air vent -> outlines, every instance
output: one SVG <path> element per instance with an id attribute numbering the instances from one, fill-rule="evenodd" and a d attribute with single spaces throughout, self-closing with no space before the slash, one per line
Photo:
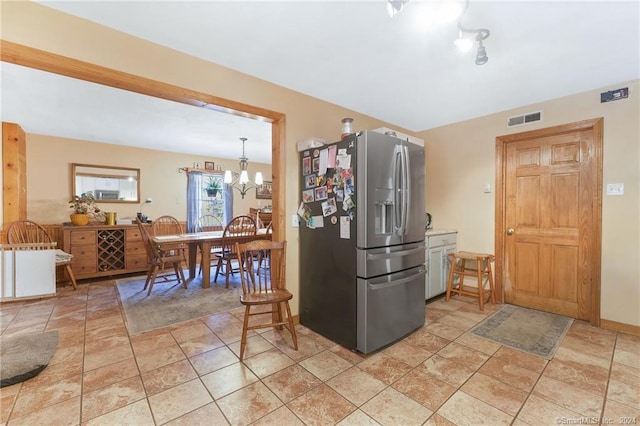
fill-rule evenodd
<path id="1" fill-rule="evenodd" d="M 519 126 L 535 122 L 542 121 L 542 111 L 533 112 L 525 114 L 511 117 L 508 118 L 507 123 L 507 128 Z"/>

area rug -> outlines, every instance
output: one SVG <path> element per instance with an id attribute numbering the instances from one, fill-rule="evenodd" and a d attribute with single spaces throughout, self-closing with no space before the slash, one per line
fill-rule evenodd
<path id="1" fill-rule="evenodd" d="M 129 333 L 133 335 L 159 328 L 226 311 L 240 307 L 239 299 L 242 289 L 231 285 L 227 288 L 223 285 L 213 285 L 209 288 L 202 288 L 201 280 L 190 281 L 186 290 L 181 284 L 157 282 L 154 286 L 151 295 L 147 296 L 147 290 L 143 290 L 145 277 L 137 277 L 115 281 L 124 309 Z"/>
<path id="2" fill-rule="evenodd" d="M 0 388 L 22 382 L 37 375 L 47 367 L 55 351 L 58 344 L 58 331 L 53 330 L 43 333 L 34 333 L 17 335 L 9 337 L 0 337 Z"/>
<path id="3" fill-rule="evenodd" d="M 471 332 L 477 335 L 528 353 L 534 354 L 549 360 L 552 358 L 574 320 L 564 316 L 510 305 L 506 305 L 473 328 Z"/>

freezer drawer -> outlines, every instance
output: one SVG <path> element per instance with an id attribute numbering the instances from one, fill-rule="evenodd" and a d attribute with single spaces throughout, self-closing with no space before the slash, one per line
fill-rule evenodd
<path id="1" fill-rule="evenodd" d="M 423 325 L 425 321 L 425 268 L 421 266 L 406 271 L 366 280 L 358 277 L 357 284 L 357 350 L 363 353 L 368 353 L 387 345 L 403 337 Z"/>
<path id="2" fill-rule="evenodd" d="M 388 274 L 422 265 L 425 261 L 425 245 L 422 241 L 417 243 L 371 249 L 357 249 L 357 276 L 363 278 L 368 278 Z"/>

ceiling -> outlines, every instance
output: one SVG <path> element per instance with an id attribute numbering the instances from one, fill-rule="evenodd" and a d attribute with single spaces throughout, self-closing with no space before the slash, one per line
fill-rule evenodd
<path id="1" fill-rule="evenodd" d="M 456 22 L 438 24 L 436 17 L 443 1 L 410 1 L 394 19 L 388 15 L 384 1 L 191 1 L 39 1 L 44 5 L 207 60 L 414 131 L 419 131 L 597 88 L 615 89 L 619 83 L 640 78 L 640 1 L 470 1 L 462 22 L 468 28 L 488 28 L 492 33 L 484 42 L 489 60 L 484 66 L 474 65 L 475 49 L 462 55 L 452 43 L 459 35 Z M 71 116 L 83 115 L 71 123 L 86 123 L 84 139 L 146 146 L 157 149 L 169 149 L 179 139 L 181 151 L 219 157 L 238 158 L 241 149 L 238 137 L 247 136 L 247 154 L 252 161 L 260 161 L 259 141 L 270 138 L 270 125 L 237 117 L 130 94 L 126 103 L 114 97 L 114 89 L 88 88 L 87 83 L 67 82 L 63 91 L 78 102 L 60 102 L 59 94 L 51 93 L 51 99 L 25 98 L 30 114 L 37 104 L 46 112 L 36 121 L 43 127 L 50 117 L 53 125 L 63 126 L 51 111 L 65 112 Z M 13 110 L 13 85 L 21 79 L 22 70 L 8 75 L 6 63 L 2 65 L 3 117 Z M 40 86 L 34 95 L 60 85 L 31 79 L 19 89 L 28 92 L 33 81 Z M 137 126 L 128 126 L 127 117 L 134 117 Z M 119 128 L 120 140 L 114 140 L 113 128 Z M 112 112 L 121 114 L 110 121 Z"/>
<path id="2" fill-rule="evenodd" d="M 208 157 L 237 159 L 242 154 L 242 143 L 239 138 L 246 137 L 245 150 L 250 161 L 271 164 L 271 123 L 248 119 L 230 114 L 183 104 L 49 73 L 8 63 L 1 63 L 2 121 L 18 123 L 27 133 L 48 135 L 90 141 L 185 153 Z"/>

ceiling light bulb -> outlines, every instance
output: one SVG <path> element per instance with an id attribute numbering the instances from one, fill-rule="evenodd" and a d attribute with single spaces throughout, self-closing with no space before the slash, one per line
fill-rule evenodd
<path id="1" fill-rule="evenodd" d="M 223 182 L 226 184 L 230 184 L 232 181 L 233 180 L 232 173 L 230 170 L 226 170 L 224 174 L 224 177 Z"/>
<path id="2" fill-rule="evenodd" d="M 263 184 L 263 180 L 262 173 L 260 172 L 256 172 L 255 177 L 255 184 L 257 185 L 261 185 Z"/>
<path id="3" fill-rule="evenodd" d="M 242 170 L 240 174 L 239 181 L 240 184 L 246 184 L 249 182 L 248 173 L 246 170 Z"/>
<path id="4" fill-rule="evenodd" d="M 486 51 L 481 41 L 479 41 L 479 45 L 478 50 L 476 55 L 476 59 L 475 61 L 476 65 L 483 65 L 487 63 L 488 61 L 488 57 L 486 53 Z"/>
<path id="5" fill-rule="evenodd" d="M 454 42 L 455 46 L 462 52 L 466 52 L 470 51 L 473 46 L 473 42 L 475 42 L 470 38 L 466 37 L 462 37 L 462 35 L 460 35 Z"/>

